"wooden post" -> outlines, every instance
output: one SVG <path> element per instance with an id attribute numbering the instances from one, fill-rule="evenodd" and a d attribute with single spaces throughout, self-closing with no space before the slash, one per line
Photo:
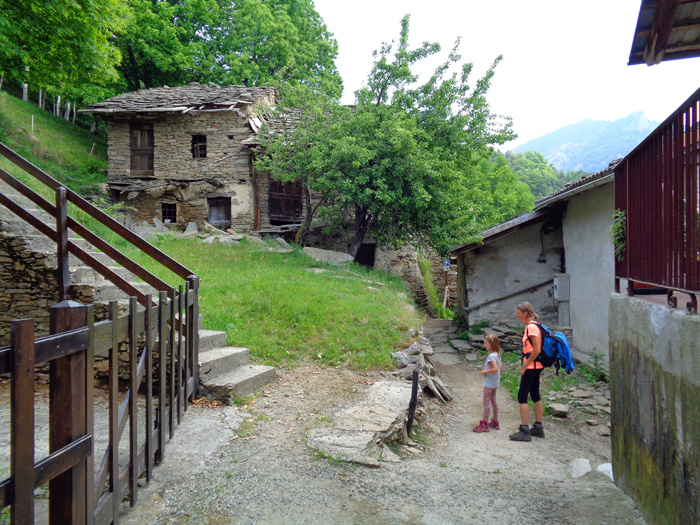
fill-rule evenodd
<path id="1" fill-rule="evenodd" d="M 58 293 L 60 301 L 65 301 L 69 298 L 70 275 L 69 267 L 68 246 L 67 213 L 66 188 L 62 187 L 56 188 L 56 221 L 57 243 L 57 261 Z"/>
<path id="2" fill-rule="evenodd" d="M 14 501 L 11 510 L 12 524 L 34 524 L 34 485 L 35 481 L 34 466 L 34 365 L 34 323 L 32 319 L 13 321 L 11 328 L 11 345 L 13 349 L 13 360 L 11 390 L 11 478 L 13 482 Z"/>
<path id="3" fill-rule="evenodd" d="M 194 379 L 193 392 L 193 400 L 199 395 L 199 366 L 198 362 L 199 344 L 199 306 L 198 302 L 199 282 L 199 277 L 194 275 L 189 277 L 194 294 L 192 309 L 191 325 L 192 349 L 191 357 L 192 375 Z"/>
<path id="4" fill-rule="evenodd" d="M 87 425 L 86 402 L 87 389 L 86 380 L 86 352 L 78 352 L 50 361 L 49 452 L 53 453 L 88 433 Z M 49 522 L 53 524 L 88 523 L 87 494 L 87 461 L 81 461 L 76 466 L 53 479 L 49 483 Z M 86 326 L 88 321 L 88 307 L 73 301 L 63 301 L 50 307 L 50 329 L 52 334 L 59 333 Z"/>
<path id="5" fill-rule="evenodd" d="M 468 305 L 468 299 L 466 291 L 466 267 L 465 254 L 461 254 L 457 256 L 457 291 L 458 301 L 459 323 L 463 326 L 468 328 L 469 324 L 469 318 L 468 313 L 465 309 Z"/>

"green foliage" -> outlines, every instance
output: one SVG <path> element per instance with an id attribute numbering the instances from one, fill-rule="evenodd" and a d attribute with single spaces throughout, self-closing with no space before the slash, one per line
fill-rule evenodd
<path id="1" fill-rule="evenodd" d="M 483 320 L 478 322 L 471 325 L 469 329 L 468 333 L 475 335 L 480 335 L 484 334 L 484 329 L 491 326 L 490 320 Z"/>
<path id="2" fill-rule="evenodd" d="M 608 366 L 604 355 L 594 349 L 591 353 L 589 359 L 577 366 L 577 374 L 583 377 L 586 381 L 593 382 L 601 381 L 609 384 L 609 379 L 610 375 Z"/>
<path id="3" fill-rule="evenodd" d="M 342 82 L 334 63 L 337 53 L 337 43 L 331 36 L 311 0 L 241 0 L 234 3 L 217 0 L 184 0 L 177 2 L 165 2 L 154 0 L 128 0 L 134 18 L 126 30 L 117 36 L 117 43 L 124 57 L 120 70 L 125 86 L 130 90 L 166 85 L 182 85 L 192 81 L 258 86 L 267 85 L 282 78 L 292 84 L 301 83 L 322 84 L 338 96 L 342 90 Z"/>
<path id="4" fill-rule="evenodd" d="M 613 222 L 610 228 L 610 232 L 612 239 L 615 254 L 618 261 L 622 261 L 626 247 L 626 221 L 627 218 L 625 210 L 615 209 L 613 216 Z"/>
<path id="5" fill-rule="evenodd" d="M 339 456 L 332 455 L 320 450 L 316 450 L 315 459 L 320 460 L 325 459 L 329 465 L 334 466 L 342 466 L 346 467 L 355 466 L 355 463 L 347 460 Z"/>
<path id="6" fill-rule="evenodd" d="M 433 310 L 438 318 L 447 319 L 454 319 L 455 315 L 454 311 L 448 307 L 443 307 L 443 298 L 438 292 L 432 278 L 432 264 L 431 260 L 419 253 L 418 258 L 419 266 L 422 276 L 425 290 Z"/>
<path id="7" fill-rule="evenodd" d="M 116 67 L 122 58 L 113 43 L 113 35 L 126 25 L 129 13 L 123 0 L 102 0 L 98 2 L 87 0 L 56 0 L 49 2 L 30 0 L 19 2 L 0 0 L 0 71 L 13 79 L 52 89 L 56 92 L 64 92 L 71 88 L 88 84 L 104 85 L 117 79 Z"/>
<path id="8" fill-rule="evenodd" d="M 427 447 L 432 446 L 432 442 L 429 438 L 429 434 L 427 430 L 414 424 L 411 433 L 409 437 L 415 441 L 416 441 Z"/>
<path id="9" fill-rule="evenodd" d="M 349 251 L 355 257 L 368 230 L 379 243 L 400 247 L 407 243 L 430 244 L 442 254 L 459 242 L 467 242 L 496 219 L 526 210 L 531 202 L 527 189 L 501 167 L 480 162 L 491 157 L 491 146 L 514 139 L 510 121 L 491 114 L 485 98 L 498 59 L 481 79 L 470 85 L 471 64 L 462 64 L 457 51 L 459 39 L 445 62 L 439 66 L 425 84 L 417 85 L 417 76 L 410 70 L 415 64 L 439 51 L 439 45 L 426 43 L 414 50 L 408 48 L 408 17 L 404 17 L 398 45 L 384 43 L 374 55 L 375 60 L 365 87 L 357 92 L 357 107 L 340 108 L 334 100 L 323 100 L 302 109 L 311 118 L 302 118 L 297 128 L 278 136 L 265 135 L 264 144 L 270 153 L 293 149 L 293 155 L 288 162 L 264 162 L 264 167 L 278 180 L 292 180 L 297 177 L 322 196 L 321 218 L 332 225 L 354 220 L 355 232 Z M 294 107 L 296 99 L 283 99 L 283 107 Z"/>
<path id="10" fill-rule="evenodd" d="M 519 180 L 527 185 L 535 198 L 539 199 L 559 190 L 569 183 L 580 179 L 588 173 L 580 169 L 568 172 L 557 171 L 553 164 L 548 161 L 541 152 L 527 150 L 525 153 L 513 153 L 509 152 L 505 154 L 498 153 L 495 157 L 500 158 L 502 157 L 507 160 L 508 165 Z"/>

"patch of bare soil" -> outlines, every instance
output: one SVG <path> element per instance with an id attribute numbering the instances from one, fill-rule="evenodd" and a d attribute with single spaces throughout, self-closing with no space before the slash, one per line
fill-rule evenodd
<path id="1" fill-rule="evenodd" d="M 507 437 L 519 424 L 517 405 L 503 389 L 498 393 L 502 430 L 479 434 L 470 431 L 481 417 L 482 379 L 476 366 L 463 363 L 437 367 L 450 386 L 455 400 L 446 406 L 426 399 L 427 414 L 419 424 L 419 447 L 397 447 L 403 461 L 383 464 L 380 468 L 364 468 L 318 455 L 305 444 L 309 429 L 332 424 L 335 412 L 357 403 L 370 384 L 389 375 L 309 366 L 279 371 L 279 379 L 248 405 L 237 407 L 208 406 L 205 402 L 191 408 L 166 451 L 166 461 L 155 469 L 154 479 L 140 493 L 137 508 L 124 510 L 121 523 L 283 523 L 324 524 L 379 523 L 464 524 L 485 522 L 578 524 L 583 523 L 644 523 L 633 502 L 602 473 L 594 472 L 573 480 L 566 467 L 575 458 L 588 458 L 594 467 L 610 461 L 610 440 L 582 421 L 545 421 L 546 438 L 527 443 L 512 442 Z"/>

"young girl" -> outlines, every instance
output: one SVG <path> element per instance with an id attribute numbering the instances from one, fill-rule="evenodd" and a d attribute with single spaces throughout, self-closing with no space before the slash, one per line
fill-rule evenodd
<path id="1" fill-rule="evenodd" d="M 478 426 L 473 428 L 473 432 L 488 432 L 492 429 L 496 430 L 500 429 L 498 418 L 498 407 L 496 397 L 497 390 L 500 383 L 500 377 L 502 369 L 500 341 L 497 336 L 491 334 L 487 334 L 484 340 L 485 349 L 489 352 L 482 372 L 484 389 L 483 398 L 483 417 Z M 488 423 L 490 408 L 491 404 L 493 407 L 493 419 Z"/>

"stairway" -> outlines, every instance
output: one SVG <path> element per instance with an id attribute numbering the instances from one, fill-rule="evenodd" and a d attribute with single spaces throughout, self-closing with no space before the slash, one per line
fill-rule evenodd
<path id="1" fill-rule="evenodd" d="M 251 365 L 249 351 L 245 348 L 227 346 L 225 332 L 202 329 L 202 319 L 200 315 L 199 332 L 200 390 L 209 397 L 214 397 L 229 405 L 239 398 L 249 395 L 275 379 L 275 367 Z M 85 304 L 95 304 L 96 321 L 104 317 L 109 301 L 117 300 L 122 308 L 127 308 L 128 296 L 96 271 L 86 266 L 73 255 L 69 255 L 71 295 L 74 299 Z M 57 269 L 56 244 L 0 204 L 0 234 L 21 249 L 31 252 L 44 264 L 49 274 Z M 159 293 L 147 283 L 139 282 L 135 276 L 125 268 L 118 266 L 105 254 L 96 250 L 92 245 L 69 231 L 69 239 L 125 279 L 144 294 L 151 294 L 156 301 Z M 55 229 L 55 219 L 0 180 L 0 191 L 38 218 Z M 0 258 L 0 265 L 14 265 L 13 261 Z M 44 317 L 49 317 L 47 310 Z"/>

